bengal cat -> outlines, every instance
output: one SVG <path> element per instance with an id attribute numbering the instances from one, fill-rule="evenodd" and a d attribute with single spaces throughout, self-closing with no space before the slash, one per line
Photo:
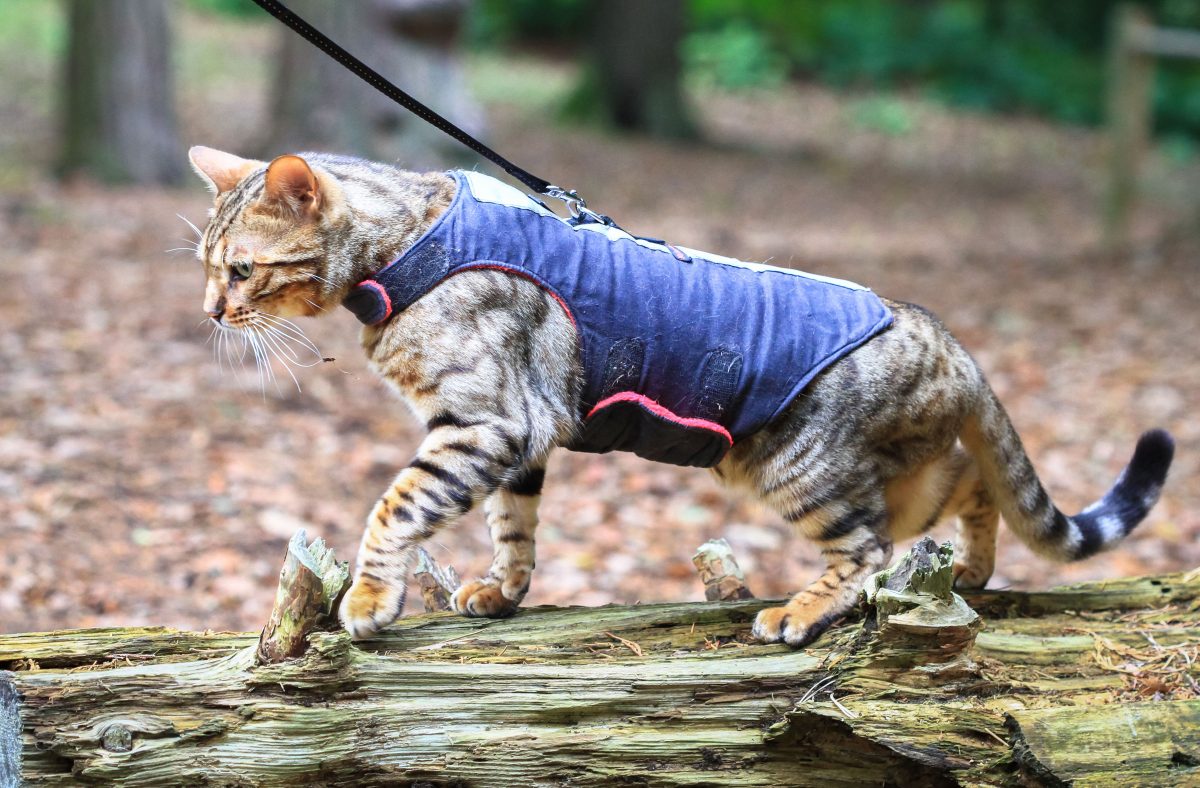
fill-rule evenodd
<path id="1" fill-rule="evenodd" d="M 1173 455 L 1173 440 L 1161 429 L 1144 433 L 1126 470 L 1103 499 L 1071 518 L 1053 506 L 1004 410 L 971 357 L 934 316 L 918 306 L 881 299 L 891 323 L 824 368 L 768 424 L 734 441 L 711 469 L 723 484 L 747 489 L 818 545 L 829 567 L 821 577 L 784 604 L 761 611 L 752 630 L 761 641 L 805 646 L 850 609 L 865 578 L 888 564 L 896 541 L 919 535 L 945 517 L 957 516 L 957 586 L 982 588 L 992 574 L 999 517 L 1037 554 L 1061 561 L 1082 559 L 1121 541 L 1156 503 Z M 480 265 L 433 281 L 414 301 L 362 329 L 361 342 L 371 365 L 427 425 L 428 434 L 368 516 L 353 583 L 340 608 L 341 621 L 355 639 L 370 636 L 400 615 L 416 546 L 482 502 L 495 549 L 489 573 L 461 587 L 453 597 L 454 609 L 467 616 L 503 617 L 513 614 L 531 586 L 539 496 L 550 451 L 578 440 L 587 414 L 581 333 L 568 306 L 555 290 L 500 264 Z M 203 308 L 222 331 L 265 336 L 288 317 L 316 315 L 340 305 L 415 245 L 451 209 L 466 180 L 448 173 L 417 174 L 382 164 L 326 154 L 283 155 L 268 164 L 197 146 L 189 159 L 216 197 L 198 252 L 208 276 Z M 418 268 L 391 271 L 399 287 L 428 273 Z M 644 417 L 655 418 L 656 403 L 641 402 Z M 685 266 L 693 258 L 669 246 Z M 705 421 L 713 435 L 724 428 Z"/>

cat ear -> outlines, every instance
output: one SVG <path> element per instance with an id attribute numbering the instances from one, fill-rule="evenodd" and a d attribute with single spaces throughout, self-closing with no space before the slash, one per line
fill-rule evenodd
<path id="1" fill-rule="evenodd" d="M 290 210 L 298 216 L 313 216 L 319 211 L 321 199 L 320 187 L 316 176 L 303 158 L 293 155 L 284 155 L 274 159 L 268 166 L 263 197 L 265 203 Z"/>
<path id="2" fill-rule="evenodd" d="M 214 149 L 202 146 L 193 146 L 188 153 L 189 159 L 193 168 L 214 195 L 219 195 L 233 189 L 244 177 L 263 165 L 261 161 L 246 159 Z"/>

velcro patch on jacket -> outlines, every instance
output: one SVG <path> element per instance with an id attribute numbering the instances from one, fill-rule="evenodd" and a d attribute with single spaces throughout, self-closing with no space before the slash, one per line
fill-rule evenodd
<path id="1" fill-rule="evenodd" d="M 613 451 L 628 451 L 646 459 L 683 466 L 712 467 L 719 463 L 734 442 L 725 427 L 708 420 L 682 417 L 643 395 L 627 391 L 615 394 L 597 404 L 587 416 L 580 437 L 570 448 L 575 450 L 602 453 Z"/>
<path id="2" fill-rule="evenodd" d="M 451 266 L 451 257 L 445 247 L 434 241 L 427 241 L 398 260 L 394 261 L 371 278 L 359 283 L 343 301 L 343 305 L 352 311 L 361 322 L 368 325 L 376 325 L 388 319 L 391 315 L 407 308 L 447 276 Z M 404 260 L 404 264 L 399 266 L 400 259 Z"/>

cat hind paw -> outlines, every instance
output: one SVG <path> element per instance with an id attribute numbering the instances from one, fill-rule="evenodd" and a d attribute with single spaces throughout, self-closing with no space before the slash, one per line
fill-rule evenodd
<path id="1" fill-rule="evenodd" d="M 985 588 L 991 576 L 991 569 L 973 565 L 971 562 L 963 562 L 955 561 L 953 565 L 953 587 L 957 590 L 981 590 Z"/>
<path id="2" fill-rule="evenodd" d="M 476 580 L 464 584 L 452 595 L 451 602 L 454 610 L 459 614 L 470 617 L 504 618 L 513 615 L 518 607 L 518 601 L 511 600 L 504 595 L 499 584 L 494 581 Z"/>

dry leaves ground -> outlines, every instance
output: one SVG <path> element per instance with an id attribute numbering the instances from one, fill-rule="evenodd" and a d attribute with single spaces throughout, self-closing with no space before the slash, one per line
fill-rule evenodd
<path id="1" fill-rule="evenodd" d="M 591 201 L 632 229 L 698 247 L 861 281 L 883 294 L 924 304 L 941 315 L 979 360 L 1016 422 L 1045 481 L 1062 507 L 1075 511 L 1105 490 L 1123 465 L 1140 430 L 1161 424 L 1179 438 L 1178 461 L 1163 501 L 1125 547 L 1087 562 L 1063 568 L 1041 561 L 1004 532 L 995 586 L 1042 587 L 1071 580 L 1193 568 L 1200 564 L 1200 420 L 1200 280 L 1194 240 L 1143 244 L 1138 254 L 1107 259 L 1097 253 L 1096 178 L 1100 147 L 1094 134 L 1023 120 L 956 116 L 919 101 L 847 96 L 799 86 L 771 96 L 703 98 L 710 145 L 670 144 L 554 127 L 545 110 L 570 78 L 569 69 L 533 62 L 477 65 L 476 82 L 489 104 L 497 147 L 537 173 L 584 190 Z M 222 372 L 205 343 L 198 262 L 163 252 L 188 233 L 176 213 L 201 223 L 208 199 L 198 184 L 182 191 L 102 188 L 9 174 L 0 203 L 0 632 L 128 623 L 253 630 L 266 620 L 286 539 L 302 526 L 351 558 L 373 499 L 408 459 L 421 431 L 407 412 L 366 369 L 356 347 L 357 323 L 347 311 L 305 326 L 330 362 L 298 372 L 303 389 L 258 390 L 257 378 Z M 539 534 L 539 571 L 527 604 L 586 604 L 703 598 L 689 556 L 711 537 L 728 537 L 759 596 L 799 589 L 818 570 L 818 553 L 757 505 L 727 498 L 705 472 L 649 464 L 634 457 L 562 454 L 551 463 Z M 208 82 L 196 76 L 208 64 L 186 44 L 183 98 L 186 141 L 236 148 L 251 136 L 263 99 L 262 68 L 247 68 L 240 104 L 230 100 L 228 71 Z M 491 552 L 481 517 L 474 513 L 436 539 L 430 552 L 467 575 L 486 568 Z M 0 107 L 22 132 L 5 136 L 6 159 L 46 156 L 47 108 L 7 95 Z M 1139 219 L 1139 234 L 1152 241 L 1188 218 L 1172 190 L 1196 175 L 1158 167 L 1158 196 Z M 914 126 L 901 136 L 872 128 L 863 102 L 898 100 Z M 261 46 L 268 30 L 228 30 L 199 19 L 196 36 L 242 36 Z"/>

